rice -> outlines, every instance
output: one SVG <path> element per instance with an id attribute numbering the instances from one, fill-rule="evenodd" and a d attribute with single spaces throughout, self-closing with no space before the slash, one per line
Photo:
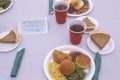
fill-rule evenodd
<path id="1" fill-rule="evenodd" d="M 67 80 L 65 76 L 62 74 L 58 68 L 59 68 L 59 64 L 58 64 L 55 62 L 51 62 L 48 64 L 48 68 L 50 76 L 54 79 L 52 80 Z"/>

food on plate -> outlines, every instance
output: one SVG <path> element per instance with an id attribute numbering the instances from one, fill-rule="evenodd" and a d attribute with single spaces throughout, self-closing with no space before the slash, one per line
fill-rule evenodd
<path id="1" fill-rule="evenodd" d="M 64 1 L 70 4 L 71 4 L 71 1 L 73 0 L 62 0 Z"/>
<path id="2" fill-rule="evenodd" d="M 77 56 L 78 56 L 82 53 L 77 51 L 72 51 L 68 54 L 72 57 L 72 61 L 75 62 Z"/>
<path id="3" fill-rule="evenodd" d="M 81 0 L 62 0 L 64 1 L 68 3 L 69 3 L 70 6 L 75 8 L 77 10 L 81 8 L 84 4 L 85 3 Z"/>
<path id="4" fill-rule="evenodd" d="M 71 56 L 67 54 L 62 52 L 63 51 L 58 50 L 54 50 L 53 53 L 53 59 L 55 62 L 60 64 L 63 60 L 72 60 Z"/>
<path id="5" fill-rule="evenodd" d="M 111 36 L 110 35 L 109 33 L 100 31 L 96 31 L 98 32 L 94 32 L 90 33 L 90 37 L 91 39 L 96 45 L 101 51 L 106 45 L 109 41 Z"/>
<path id="6" fill-rule="evenodd" d="M 59 64 L 55 62 L 50 62 L 48 65 L 48 70 L 50 75 L 53 79 L 54 80 L 67 80 L 65 76 L 62 74 L 58 68 L 59 68 Z"/>
<path id="7" fill-rule="evenodd" d="M 80 68 L 76 65 L 75 64 L 75 69 L 74 73 L 68 76 L 66 76 L 67 80 L 85 80 L 85 78 L 87 74 L 84 70 L 83 68 Z"/>
<path id="8" fill-rule="evenodd" d="M 69 60 L 63 60 L 60 64 L 59 69 L 63 75 L 71 75 L 75 70 L 75 66 L 73 62 Z"/>
<path id="9" fill-rule="evenodd" d="M 82 0 L 72 0 L 71 4 L 70 5 L 70 6 L 76 8 L 74 9 L 79 10 L 84 4 Z"/>
<path id="10" fill-rule="evenodd" d="M 0 12 L 4 10 L 1 6 L 0 8 Z"/>
<path id="11" fill-rule="evenodd" d="M 3 8 L 3 10 L 7 8 L 8 8 L 11 2 L 11 0 L 0 0 L 0 9 L 1 7 L 0 11 L 2 11 Z"/>
<path id="12" fill-rule="evenodd" d="M 76 2 L 77 0 L 71 0 L 71 4 L 77 3 Z"/>
<path id="13" fill-rule="evenodd" d="M 7 34 L 0 39 L 0 43 L 14 43 L 18 42 L 19 38 L 19 33 L 14 29 L 12 30 Z"/>
<path id="14" fill-rule="evenodd" d="M 90 57 L 84 54 L 80 54 L 77 58 L 76 56 L 76 62 L 75 60 L 76 65 L 77 65 L 81 68 L 88 68 L 90 66 L 91 62 L 90 58 L 88 58 Z"/>
<path id="15" fill-rule="evenodd" d="M 85 78 L 87 74 L 88 73 L 84 70 L 86 69 L 90 66 L 91 62 L 90 58 L 88 58 L 90 57 L 78 51 L 74 51 L 74 50 L 67 53 L 65 53 L 60 50 L 54 49 L 53 51 L 52 58 L 53 56 L 53 61 L 50 61 L 49 65 L 48 63 L 48 71 L 50 75 L 52 78 L 52 80 L 85 80 Z"/>
<path id="16" fill-rule="evenodd" d="M 96 25 L 87 17 L 86 16 L 83 20 L 83 22 L 85 22 L 87 27 L 86 30 L 86 31 L 90 31 L 95 29 L 96 27 Z"/>
<path id="17" fill-rule="evenodd" d="M 72 0 L 70 6 L 69 10 L 68 8 L 68 13 L 71 14 L 80 14 L 84 13 L 88 11 L 90 7 L 89 8 L 89 4 L 87 0 Z"/>
<path id="18" fill-rule="evenodd" d="M 77 2 L 79 0 L 61 0 L 67 2 L 70 4 L 73 4 Z"/>

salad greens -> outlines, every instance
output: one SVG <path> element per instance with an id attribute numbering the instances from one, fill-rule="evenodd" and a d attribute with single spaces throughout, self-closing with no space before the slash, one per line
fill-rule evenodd
<path id="1" fill-rule="evenodd" d="M 87 73 L 83 70 L 85 69 L 79 68 L 75 63 L 75 69 L 74 73 L 68 76 L 66 76 L 67 80 L 84 80 L 85 77 Z"/>
<path id="2" fill-rule="evenodd" d="M 11 1 L 12 0 L 0 0 L 0 8 L 1 6 L 4 10 L 5 9 L 10 5 Z"/>

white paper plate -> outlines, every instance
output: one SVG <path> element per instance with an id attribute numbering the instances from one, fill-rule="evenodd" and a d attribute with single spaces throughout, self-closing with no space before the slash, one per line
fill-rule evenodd
<path id="1" fill-rule="evenodd" d="M 11 2 L 9 6 L 5 9 L 1 11 L 0 12 L 1 13 L 2 13 L 8 10 L 12 7 L 13 3 L 13 0 L 11 0 Z"/>
<path id="2" fill-rule="evenodd" d="M 53 80 L 52 79 L 49 74 L 48 70 L 48 66 L 49 62 L 51 62 L 53 60 L 52 57 L 52 52 L 56 49 L 62 51 L 66 53 L 70 53 L 68 52 L 75 50 L 73 51 L 78 51 L 83 53 L 89 56 L 91 60 L 91 66 L 85 70 L 87 73 L 86 78 L 85 76 L 85 80 L 91 80 L 93 76 L 95 71 L 95 67 L 94 60 L 93 59 L 87 51 L 81 48 L 75 46 L 69 45 L 65 45 L 63 46 L 57 47 L 51 50 L 46 57 L 44 61 L 44 70 L 45 74 L 49 80 Z"/>
<path id="3" fill-rule="evenodd" d="M 69 14 L 69 13 L 66 15 L 76 17 L 85 15 L 91 12 L 93 8 L 93 5 L 91 0 L 88 0 L 89 6 L 90 6 L 89 10 L 84 13 L 80 14 Z"/>
<path id="4" fill-rule="evenodd" d="M 80 16 L 82 17 L 78 17 L 77 20 L 79 20 L 83 21 L 84 18 L 88 17 L 91 21 L 93 23 L 97 26 L 96 27 L 94 30 L 90 31 L 85 31 L 85 33 L 88 33 L 98 30 L 99 26 L 99 24 L 96 19 L 92 18 L 94 17 L 86 16 Z"/>
<path id="5" fill-rule="evenodd" d="M 90 36 L 87 40 L 87 44 L 90 50 L 91 50 L 96 53 L 97 51 L 101 54 L 107 54 L 111 53 L 114 49 L 115 48 L 115 44 L 113 40 L 114 39 L 110 39 L 110 40 L 102 50 L 99 49 L 93 42 L 90 38 Z"/>
<path id="6" fill-rule="evenodd" d="M 91 12 L 93 8 L 93 5 L 91 0 L 88 0 L 89 6 L 90 6 L 89 10 L 84 13 L 80 14 L 69 14 L 69 13 L 66 15 L 76 17 L 85 15 Z M 60 1 L 64 1 L 62 0 L 57 0 L 53 2 Z"/>
<path id="7" fill-rule="evenodd" d="M 18 42 L 14 44 L 2 43 L 0 43 L 0 52 L 6 52 L 10 51 L 14 49 L 19 45 L 21 41 L 21 37 L 20 37 Z M 10 32 L 3 32 L 5 33 L 0 34 L 0 39 L 3 35 L 4 36 Z"/>

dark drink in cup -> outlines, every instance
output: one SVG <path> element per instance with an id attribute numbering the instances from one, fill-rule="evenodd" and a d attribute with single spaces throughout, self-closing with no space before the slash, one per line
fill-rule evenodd
<path id="1" fill-rule="evenodd" d="M 65 2 L 59 1 L 60 2 L 55 2 L 53 6 L 53 7 L 55 11 L 56 22 L 59 24 L 64 24 L 66 21 L 67 13 L 68 7 L 69 9 L 69 4 Z"/>
<path id="2" fill-rule="evenodd" d="M 70 26 L 70 29 L 75 32 L 80 32 L 84 30 L 84 29 L 81 25 L 77 24 L 73 24 L 75 25 Z"/>
<path id="3" fill-rule="evenodd" d="M 57 10 L 62 10 L 60 11 L 65 10 L 67 9 L 67 6 L 63 4 L 58 4 L 60 5 L 56 5 L 55 8 Z"/>
<path id="4" fill-rule="evenodd" d="M 75 20 L 71 21 L 68 25 L 68 27 L 70 35 L 70 42 L 75 45 L 78 45 L 80 42 L 81 44 L 81 42 L 84 32 L 86 28 L 86 27 L 85 23 L 79 20 Z"/>

